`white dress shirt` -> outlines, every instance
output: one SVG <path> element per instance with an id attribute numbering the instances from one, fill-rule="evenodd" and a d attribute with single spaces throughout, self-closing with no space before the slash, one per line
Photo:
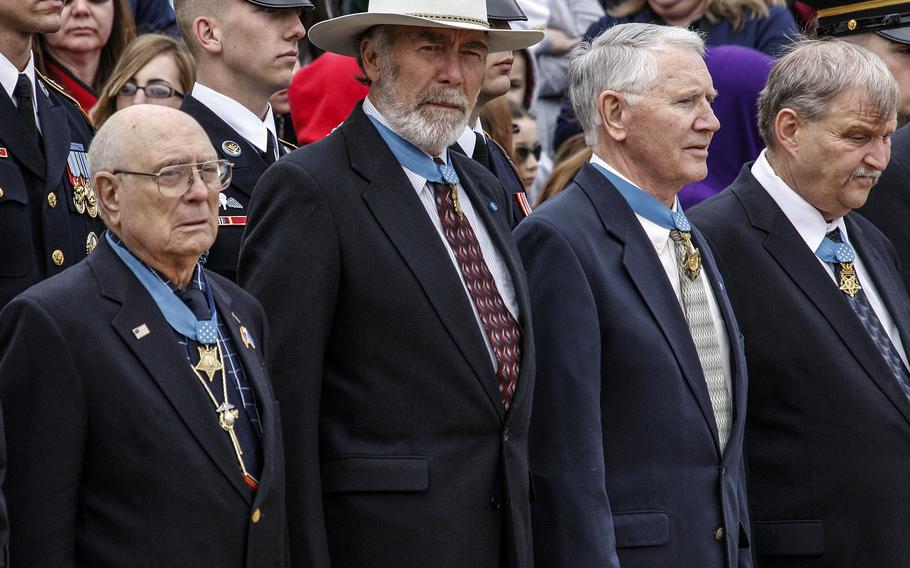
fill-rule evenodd
<path id="1" fill-rule="evenodd" d="M 751 173 L 780 208 L 811 251 L 815 253 L 827 233 L 838 228 L 844 243 L 850 243 L 849 235 L 842 216 L 827 223 L 822 214 L 792 189 L 775 173 L 766 156 L 764 149 L 751 168 Z M 884 328 L 905 366 L 908 365 L 907 355 L 901 340 L 900 333 L 875 287 L 873 280 L 864 265 L 858 250 L 853 264 L 859 281 L 873 310 Z M 833 265 L 816 257 L 828 274 L 832 282 L 839 286 Z"/>
<path id="2" fill-rule="evenodd" d="M 243 105 L 233 99 L 206 86 L 196 82 L 192 90 L 192 96 L 212 111 L 249 143 L 262 153 L 268 149 L 268 137 L 271 135 L 275 141 L 275 159 L 279 157 L 278 152 L 276 128 L 272 109 L 269 105 L 264 119 L 261 119 Z"/>
<path id="3" fill-rule="evenodd" d="M 17 101 L 14 95 L 15 88 L 19 78 L 20 71 L 2 54 L 0 54 L 0 84 L 15 106 L 17 106 Z M 31 82 L 32 88 L 32 102 L 38 128 L 41 132 L 41 124 L 38 118 L 37 97 L 36 93 L 37 85 L 35 78 L 34 56 L 30 54 L 28 62 L 23 72 L 28 77 Z"/>
<path id="4" fill-rule="evenodd" d="M 467 126 L 464 131 L 457 140 L 457 143 L 464 151 L 467 156 L 473 158 L 475 148 L 477 140 L 476 134 L 480 134 L 485 140 L 485 136 L 479 117 L 473 127 Z"/>
<path id="5" fill-rule="evenodd" d="M 682 309 L 682 300 L 679 273 L 680 260 L 677 256 L 674 244 L 670 236 L 670 229 L 661 226 L 636 213 L 636 216 L 657 254 L 678 301 Z M 726 327 L 716 299 L 707 277 L 700 278 L 707 296 L 710 311 L 718 339 L 725 380 L 728 392 L 732 396 L 732 368 L 730 354 L 730 344 Z M 596 163 L 640 190 L 640 188 L 595 154 L 591 159 L 591 163 Z M 676 211 L 680 206 L 677 198 L 671 210 Z"/>
<path id="6" fill-rule="evenodd" d="M 475 211 L 472 203 L 460 183 L 457 188 L 462 211 L 470 224 L 478 240 L 483 257 L 493 277 L 502 299 L 512 316 L 518 321 L 519 313 L 513 282 L 507 267 L 491 239 L 489 232 Z M 403 170 L 416 192 L 450 257 L 467 295 L 493 364 L 494 369 L 498 367 L 497 361 L 479 315 L 465 283 L 455 255 L 445 236 L 435 201 L 435 191 L 427 184 L 427 179 L 403 166 Z M 392 130 L 394 130 L 367 96 L 363 104 L 364 112 Z M 443 149 L 440 158 L 447 162 L 447 149 Z"/>

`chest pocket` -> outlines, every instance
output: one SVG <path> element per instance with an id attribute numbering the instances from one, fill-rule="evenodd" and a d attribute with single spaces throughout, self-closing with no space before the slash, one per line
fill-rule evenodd
<path id="1" fill-rule="evenodd" d="M 16 164 L 9 160 L 0 160 L 0 277 L 21 277 L 28 273 L 33 247 L 31 241 L 31 216 L 28 203 L 28 194 L 25 182 Z"/>

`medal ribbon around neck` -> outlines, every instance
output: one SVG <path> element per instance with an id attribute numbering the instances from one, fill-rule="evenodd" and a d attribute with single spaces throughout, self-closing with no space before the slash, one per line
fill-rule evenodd
<path id="1" fill-rule="evenodd" d="M 211 316 L 211 320 L 199 320 L 187 306 L 145 265 L 123 246 L 114 241 L 109 231 L 105 235 L 109 244 L 117 255 L 133 273 L 150 294 L 167 321 L 175 331 L 199 343 L 206 345 L 216 344 L 218 336 L 217 316 L 211 291 L 207 290 L 207 299 Z"/>
<path id="2" fill-rule="evenodd" d="M 373 117 L 369 116 L 371 121 L 398 161 L 402 166 L 416 173 L 430 182 L 454 185 L 461 183 L 455 170 L 449 163 L 443 164 L 438 164 L 427 154 L 409 142 Z"/>
<path id="3" fill-rule="evenodd" d="M 843 242 L 838 243 L 825 236 L 815 253 L 818 258 L 828 263 L 840 263 L 841 265 L 839 289 L 852 298 L 862 289 L 858 281 L 853 263 L 855 260 L 855 252 L 849 243 Z"/>
<path id="4" fill-rule="evenodd" d="M 597 163 L 590 163 L 612 183 L 635 213 L 664 228 L 685 233 L 691 232 L 691 225 L 682 211 L 673 211 L 651 195 L 633 185 Z"/>

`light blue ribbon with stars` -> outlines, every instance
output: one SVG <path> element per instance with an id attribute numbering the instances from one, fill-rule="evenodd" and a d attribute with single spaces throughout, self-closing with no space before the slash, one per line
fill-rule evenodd
<path id="1" fill-rule="evenodd" d="M 664 228 L 684 232 L 691 232 L 692 226 L 682 211 L 673 211 L 651 195 L 645 192 L 596 163 L 590 163 L 612 183 L 635 213 Z"/>
<path id="2" fill-rule="evenodd" d="M 455 170 L 449 163 L 443 164 L 438 164 L 428 155 L 380 122 L 376 118 L 369 116 L 371 121 L 396 158 L 402 166 L 416 173 L 430 182 L 450 184 L 459 184 L 460 180 Z"/>
<path id="3" fill-rule="evenodd" d="M 822 241 L 815 253 L 818 258 L 828 263 L 849 263 L 855 261 L 855 254 L 853 248 L 849 244 L 844 242 L 836 243 L 826 236 Z"/>
<path id="4" fill-rule="evenodd" d="M 145 265 L 120 243 L 116 242 L 108 231 L 105 235 L 113 250 L 143 285 L 150 294 L 166 320 L 175 331 L 199 343 L 210 345 L 215 344 L 218 338 L 217 314 L 211 290 L 207 289 L 207 299 L 211 315 L 211 320 L 198 320 L 186 304 Z"/>

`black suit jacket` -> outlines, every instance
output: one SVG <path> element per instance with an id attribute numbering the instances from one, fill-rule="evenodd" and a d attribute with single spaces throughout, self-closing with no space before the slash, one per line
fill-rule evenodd
<path id="1" fill-rule="evenodd" d="M 198 100 L 187 94 L 183 100 L 180 110 L 190 115 L 198 122 L 209 137 L 220 159 L 225 159 L 234 164 L 232 183 L 223 193 L 219 211 L 219 229 L 216 241 L 210 250 L 205 264 L 207 268 L 233 281 L 237 279 L 237 265 L 241 238 L 248 219 L 248 206 L 254 187 L 268 166 L 258 149 L 240 135 L 220 117 Z M 283 156 L 294 148 L 289 144 L 279 141 L 279 155 Z M 233 142 L 240 148 L 240 154 L 235 156 L 226 152 L 226 146 Z"/>
<path id="2" fill-rule="evenodd" d="M 92 138 L 92 129 L 78 105 L 40 77 L 36 77 L 37 104 L 43 143 L 43 151 L 31 140 L 13 102 L 5 92 L 0 92 L 0 308 L 19 293 L 40 280 L 58 273 L 85 258 L 104 228 L 99 218 L 78 212 L 74 200 L 74 187 L 67 163 L 70 154 L 87 152 Z M 61 264 L 54 263 L 55 251 L 60 253 L 56 257 Z"/>
<path id="3" fill-rule="evenodd" d="M 630 207 L 611 183 L 590 164 L 586 164 L 566 190 L 540 207 L 514 230 L 528 276 L 536 334 L 538 376 L 529 442 L 536 498 L 532 505 L 536 567 L 708 568 L 751 567 L 742 447 L 745 419 L 746 377 L 741 335 L 710 251 L 697 231 L 692 234 L 726 327 L 731 356 L 733 420 L 727 446 L 720 452 L 715 418 L 695 346 L 679 302 L 653 246 Z"/>
<path id="4" fill-rule="evenodd" d="M 4 490 L 9 497 L 11 560 L 16 566 L 53 568 L 146 566 L 167 568 L 211 566 L 240 568 L 287 567 L 283 455 L 278 411 L 262 360 L 268 343 L 262 309 L 250 296 L 218 275 L 208 274 L 220 317 L 226 324 L 258 402 L 264 430 L 261 445 L 264 457 L 259 489 L 254 492 L 244 484 L 229 439 L 219 425 L 212 402 L 198 383 L 173 332 L 145 289 L 104 241 L 87 261 L 26 291 L 7 306 L 0 316 L 0 387 L 10 459 Z M 239 327 L 247 326 L 257 348 L 245 348 Z M 133 330 L 144 325 L 150 333 L 139 339 Z"/>
<path id="5" fill-rule="evenodd" d="M 872 222 L 895 246 L 900 264 L 901 276 L 906 287 L 910 288 L 910 221 L 910 157 L 910 126 L 905 126 L 896 131 L 892 137 L 891 158 L 887 168 L 882 174 L 877 185 L 872 190 L 865 205 L 859 210 L 865 218 Z"/>
<path id="6" fill-rule="evenodd" d="M 464 155 L 451 156 L 464 188 L 502 256 L 515 286 L 524 343 L 520 375 L 510 413 L 504 413 L 494 369 L 457 271 L 409 180 L 359 105 L 342 125 L 325 139 L 294 152 L 271 168 L 256 187 L 241 254 L 239 280 L 263 302 L 273 324 L 272 374 L 286 413 L 285 428 L 289 475 L 297 481 L 289 487 L 289 523 L 294 567 L 473 567 L 532 567 L 526 440 L 533 388 L 534 362 L 527 292 L 497 179 Z"/>
<path id="7" fill-rule="evenodd" d="M 750 383 L 746 438 L 754 541 L 760 567 L 843 567 L 888 568 L 906 565 L 910 552 L 905 527 L 910 525 L 910 452 L 910 403 L 844 296 L 772 198 L 754 178 L 747 163 L 732 186 L 688 213 L 691 220 L 704 232 L 714 249 L 745 339 Z M 899 329 L 905 347 L 910 336 L 910 301 L 898 275 L 894 249 L 884 236 L 861 216 L 852 212 L 845 217 L 849 238 Z"/>

